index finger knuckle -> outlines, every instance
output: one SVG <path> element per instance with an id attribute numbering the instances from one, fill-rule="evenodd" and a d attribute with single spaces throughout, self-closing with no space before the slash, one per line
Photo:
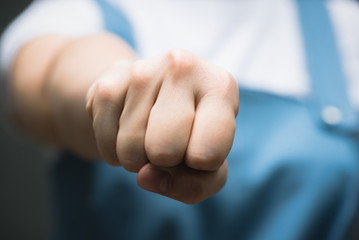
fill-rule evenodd
<path id="1" fill-rule="evenodd" d="M 174 76 L 178 76 L 187 73 L 193 67 L 194 63 L 194 55 L 188 51 L 179 48 L 177 49 L 173 49 L 169 51 L 166 55 L 166 60 L 168 63 L 168 69 Z"/>

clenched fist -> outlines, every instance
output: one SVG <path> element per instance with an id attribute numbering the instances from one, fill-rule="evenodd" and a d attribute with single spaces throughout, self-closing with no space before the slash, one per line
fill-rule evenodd
<path id="1" fill-rule="evenodd" d="M 123 167 L 130 172 L 138 172 L 137 180 L 139 186 L 147 190 L 187 203 L 197 203 L 213 195 L 223 187 L 227 176 L 227 162 L 226 158 L 231 148 L 235 131 L 235 118 L 238 111 L 239 100 L 237 84 L 231 75 L 224 70 L 184 50 L 177 49 L 155 58 L 130 62 L 120 62 L 105 71 L 91 87 L 87 95 L 87 110 L 93 120 L 93 126 L 98 149 L 103 157 L 109 164 Z"/>

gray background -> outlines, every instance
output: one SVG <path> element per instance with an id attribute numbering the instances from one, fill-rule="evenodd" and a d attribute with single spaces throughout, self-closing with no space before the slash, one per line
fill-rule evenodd
<path id="1" fill-rule="evenodd" d="M 42 152 L 35 143 L 21 139 L 6 127 L 3 122 L 3 117 L 0 112 L 0 239 L 4 240 L 11 239 L 51 239 L 51 228 L 52 230 L 50 198 L 51 199 L 49 178 L 48 175 L 51 168 L 51 163 L 47 153 Z M 0 31 L 2 32 L 12 19 L 24 9 L 31 1 L 27 0 L 8 0 L 2 2 L 0 6 Z"/>

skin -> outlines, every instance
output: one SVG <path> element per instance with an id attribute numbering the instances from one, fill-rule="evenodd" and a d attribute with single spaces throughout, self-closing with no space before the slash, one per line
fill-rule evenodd
<path id="1" fill-rule="evenodd" d="M 144 189 L 190 204 L 197 203 L 215 194 L 224 186 L 227 176 L 227 157 L 232 145 L 235 129 L 235 120 L 238 110 L 239 100 L 237 84 L 228 72 L 182 49 L 174 49 L 153 58 L 138 60 L 129 46 L 118 37 L 108 34 L 99 34 L 77 38 L 56 35 L 46 35 L 31 41 L 20 50 L 13 65 L 11 87 L 12 107 L 12 115 L 19 128 L 35 138 L 59 148 L 73 151 L 80 155 L 93 160 L 102 158 L 111 166 L 121 166 L 130 172 L 136 172 L 138 185 Z"/>

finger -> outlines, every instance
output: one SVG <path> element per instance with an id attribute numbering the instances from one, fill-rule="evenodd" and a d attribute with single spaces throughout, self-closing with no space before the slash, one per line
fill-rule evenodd
<path id="1" fill-rule="evenodd" d="M 147 131 L 145 141 L 145 146 L 147 155 L 150 162 L 155 165 L 165 167 L 172 167 L 177 165 L 183 161 L 191 131 L 195 112 L 193 92 L 186 89 L 187 81 L 176 79 L 172 76 L 168 76 L 162 86 L 155 104 L 151 111 L 147 127 Z"/>
<path id="2" fill-rule="evenodd" d="M 192 168 L 200 170 L 214 170 L 221 166 L 223 162 L 226 158 L 232 146 L 235 130 L 235 119 L 238 109 L 239 98 L 237 85 L 232 78 L 222 81 L 220 85 L 214 86 L 213 89 L 207 90 L 205 94 L 199 93 L 201 97 L 196 108 L 196 113 L 191 135 L 188 146 L 185 159 L 187 165 Z"/>
<path id="3" fill-rule="evenodd" d="M 224 161 L 220 168 L 215 171 L 201 171 L 195 170 L 183 165 L 171 168 L 163 168 L 154 166 L 150 163 L 145 165 L 139 172 L 137 178 L 138 185 L 143 189 L 189 204 L 193 204 L 198 203 L 210 197 L 219 191 L 225 184 L 227 177 L 227 161 Z"/>
<path id="4" fill-rule="evenodd" d="M 127 170 L 133 172 L 138 172 L 141 167 L 148 162 L 145 150 L 145 137 L 148 119 L 152 107 L 157 97 L 159 86 L 158 76 L 152 72 L 144 71 L 143 65 L 148 65 L 148 61 L 141 61 L 143 62 L 138 62 L 133 70 L 131 81 L 127 94 L 123 111 L 121 116 L 119 125 L 120 125 L 117 137 L 117 152 L 121 165 Z"/>
<path id="5" fill-rule="evenodd" d="M 102 157 L 111 165 L 116 166 L 120 165 L 116 152 L 116 140 L 119 127 L 119 122 L 118 120 L 122 111 L 127 88 L 127 78 L 126 73 L 128 72 L 125 66 L 119 66 L 114 69 L 110 70 L 98 79 L 95 88 L 90 90 L 94 92 L 91 100 L 93 106 L 88 106 L 88 110 L 92 110 L 93 122 L 93 126 L 98 149 Z"/>

